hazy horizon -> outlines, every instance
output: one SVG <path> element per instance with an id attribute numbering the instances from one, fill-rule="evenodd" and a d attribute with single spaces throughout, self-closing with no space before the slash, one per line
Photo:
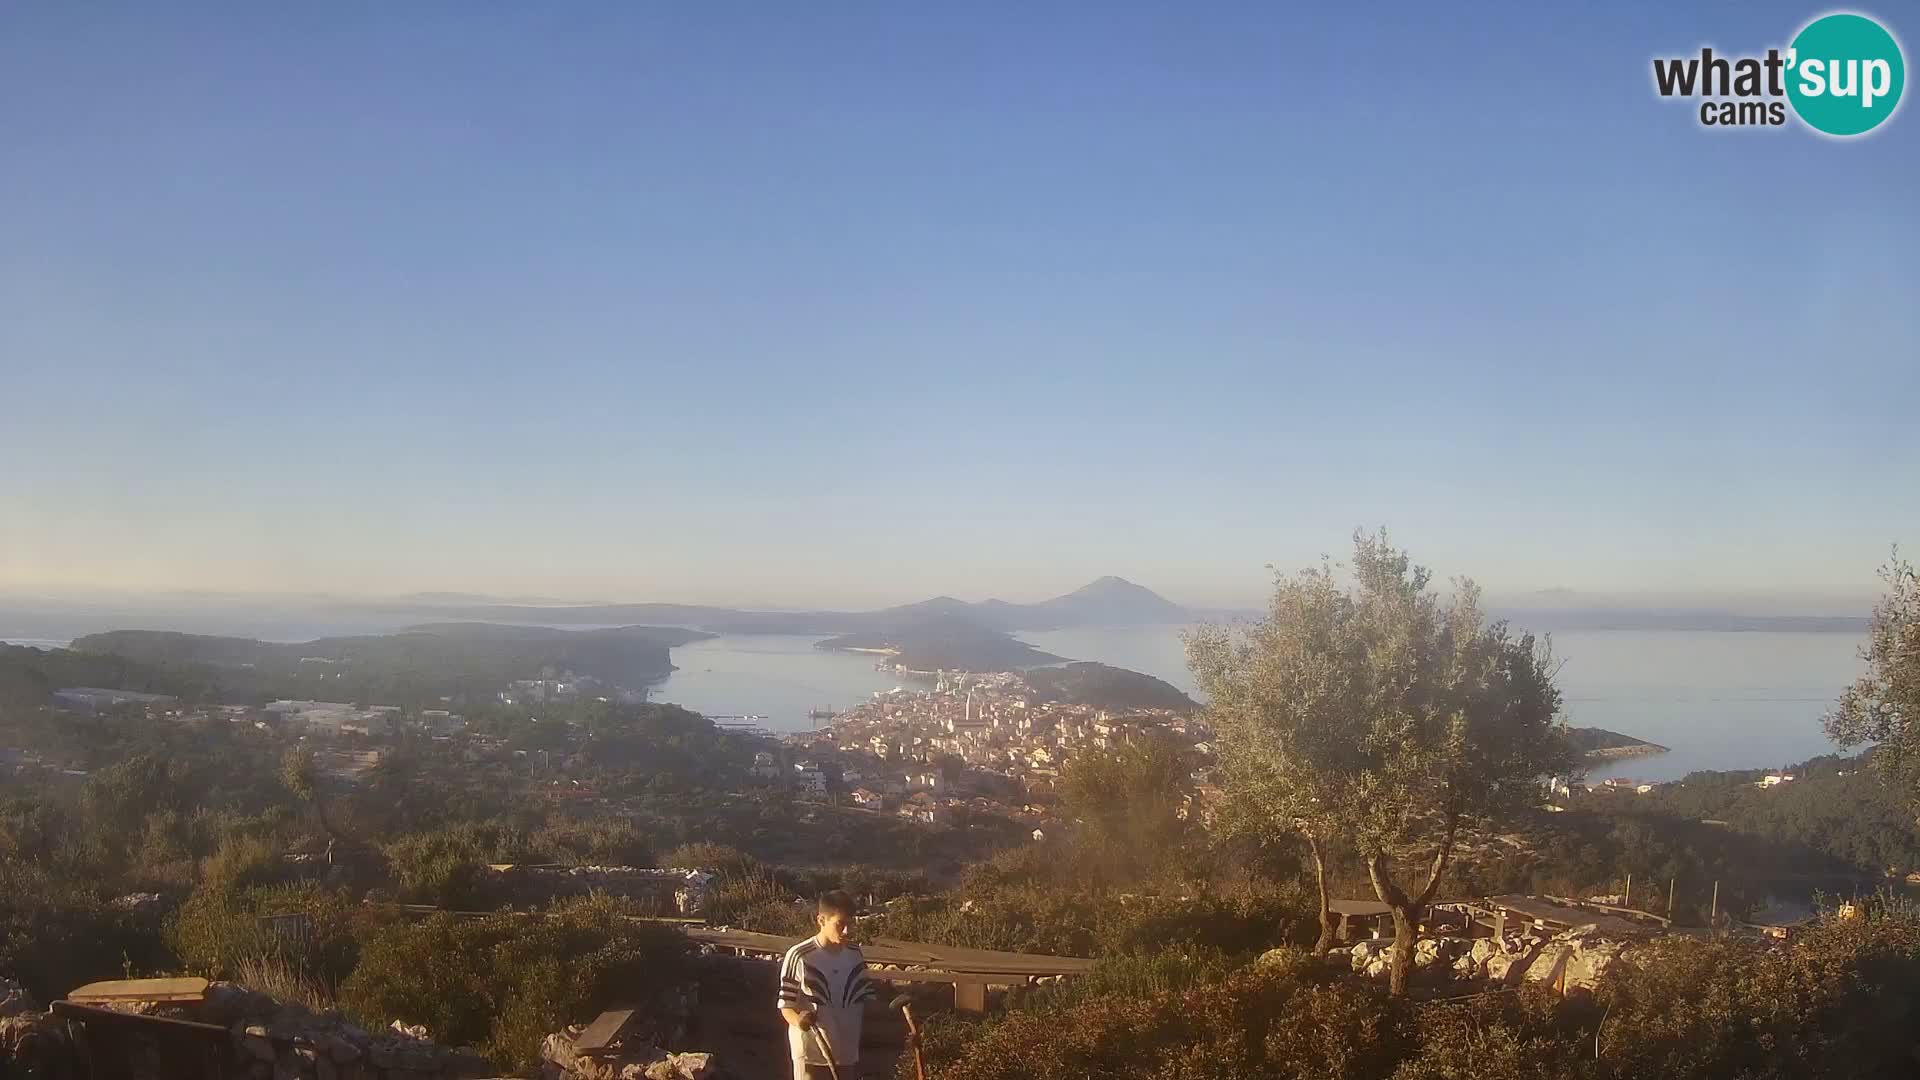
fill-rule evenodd
<path id="1" fill-rule="evenodd" d="M 1052 591 L 1029 595 L 1002 593 L 967 595 L 946 591 L 910 594 L 896 589 L 875 599 L 857 590 L 821 589 L 808 603 L 773 601 L 748 595 L 733 597 L 667 590 L 657 594 L 571 597 L 428 591 L 398 593 L 252 592 L 181 589 L 124 590 L 94 587 L 64 588 L 20 588 L 0 584 L 0 609 L 27 610 L 37 604 L 52 610 L 192 611 L 196 606 L 250 608 L 407 605 L 423 608 L 494 604 L 512 606 L 606 606 L 657 603 L 749 610 L 864 610 L 910 604 L 945 595 L 972 603 L 991 599 L 1031 604 L 1069 592 L 1094 580 L 1087 578 Z M 1502 611 L 1579 612 L 1683 612 L 1765 616 L 1866 617 L 1879 594 L 1873 587 L 1853 589 L 1726 592 L 1585 592 L 1560 588 L 1529 590 L 1485 590 L 1484 605 Z M 1141 580 L 1135 582 L 1198 614 L 1263 609 L 1271 579 L 1266 577 L 1261 590 L 1203 600 Z M 1435 587 L 1447 591 L 1444 581 Z"/>
<path id="2" fill-rule="evenodd" d="M 943 595 L 1032 601 L 1116 573 L 1194 607 L 1258 605 L 1270 575 L 1342 551 L 1353 528 L 1383 524 L 1438 576 L 1471 575 L 1496 598 L 1566 587 L 1581 596 L 1710 597 L 1789 605 L 1870 598 L 1891 544 L 1920 542 L 1920 367 L 1919 119 L 1846 143 L 1789 131 L 1705 132 L 1649 89 L 1649 55 L 1776 45 L 1807 17 L 1802 4 L 1731 5 L 1398 7 L 1389 15 L 1271 8 L 913 9 L 472 8 L 436 3 L 315 11 L 18 5 L 0 14 L 0 116 L 11 150 L 0 180 L 0 461 L 0 589 L 397 595 L 441 590 L 586 600 L 872 608 Z"/>

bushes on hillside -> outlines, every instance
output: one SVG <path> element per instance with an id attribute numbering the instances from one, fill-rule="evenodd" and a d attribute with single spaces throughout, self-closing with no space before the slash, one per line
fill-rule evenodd
<path id="1" fill-rule="evenodd" d="M 1303 959 L 1249 967 L 1220 982 L 1183 992 L 1142 995 L 1123 991 L 1060 1010 L 1018 1011 L 990 1024 L 945 1018 L 928 1026 L 925 1050 L 931 1069 L 945 1080 L 1019 1080 L 1039 1076 L 1100 1080 L 1149 1076 L 1199 1080 L 1250 1080 L 1257 1077 L 1374 1077 L 1390 1072 L 1398 1049 L 1397 1014 L 1371 991 L 1335 980 Z M 911 1061 L 901 1063 L 901 1078 L 913 1076 Z"/>
<path id="2" fill-rule="evenodd" d="M 1828 918 L 1786 949 L 1769 950 L 1753 943 L 1665 940 L 1602 985 L 1600 999 L 1611 1011 L 1601 1034 L 1603 1056 L 1623 1075 L 1753 1075 L 1912 1076 L 1920 1073 L 1920 912 L 1902 900 L 1884 898 L 1866 903 L 1854 919 Z"/>
<path id="3" fill-rule="evenodd" d="M 392 1019 L 425 1024 L 437 1041 L 477 1047 L 497 1062 L 524 1068 L 535 1063 L 541 1035 L 595 1014 L 612 1003 L 639 1008 L 642 1016 L 664 1016 L 685 974 L 686 939 L 672 929 L 626 921 L 627 906 L 616 900 L 597 897 L 559 903 L 544 918 L 501 914 L 469 919 L 440 913 L 418 923 L 395 923 L 378 931 L 362 944 L 358 964 L 341 989 L 341 1005 L 370 1025 L 383 1026 Z"/>
<path id="4" fill-rule="evenodd" d="M 705 842 L 682 845 L 669 851 L 659 860 L 662 866 L 705 869 L 717 875 L 709 884 L 705 913 L 709 921 L 759 932 L 804 937 L 816 931 L 810 898 L 832 889 L 845 890 L 862 902 L 883 901 L 927 884 L 923 876 L 862 866 L 810 870 L 769 865 L 733 847 Z"/>
<path id="5" fill-rule="evenodd" d="M 170 967 L 170 956 L 154 921 L 113 908 L 91 892 L 30 863 L 0 858 L 0 974 L 19 980 L 39 1001 L 52 1001 L 85 982 L 122 977 L 128 970 L 142 974 Z"/>
<path id="6" fill-rule="evenodd" d="M 1078 956 L 1132 955 L 1169 948 L 1210 949 L 1229 954 L 1251 954 L 1282 945 L 1309 943 L 1314 919 L 1296 890 L 1231 896 L 1140 896 L 1111 892 L 1069 891 L 1042 885 L 1021 884 L 980 891 L 964 890 L 932 898 L 911 898 L 891 905 L 871 923 L 871 934 L 967 947 Z"/>
<path id="7" fill-rule="evenodd" d="M 1061 1010 L 1093 1000 L 1114 996 L 1138 997 L 1185 990 L 1224 979 L 1243 966 L 1218 949 L 1173 946 L 1159 950 L 1103 957 L 1086 975 L 1059 983 L 1011 990 L 1007 1002 L 1009 1009 L 1033 1011 Z"/>
<path id="8" fill-rule="evenodd" d="M 531 847 L 554 861 L 582 865 L 604 865 L 646 867 L 656 865 L 652 843 L 643 832 L 624 822 L 563 822 L 547 826 L 534 834 Z"/>
<path id="9" fill-rule="evenodd" d="M 485 868 L 490 863 L 529 861 L 532 852 L 527 834 L 517 829 L 491 822 L 473 823 L 406 835 L 384 847 L 383 852 L 403 900 L 458 910 L 478 910 L 492 906 L 496 898 L 487 887 Z"/>
<path id="10" fill-rule="evenodd" d="M 1752 942 L 1666 939 L 1611 968 L 1592 997 L 1560 1000 L 1537 988 L 1458 1003 L 1402 1004 L 1298 956 L 1244 968 L 1217 982 L 1174 992 L 1155 992 L 1118 968 L 1110 992 L 1055 1000 L 1052 1007 L 1018 1009 L 993 1022 L 940 1019 L 928 1027 L 928 1061 L 944 1080 L 1007 1080 L 1038 1075 L 1104 1080 L 1152 1076 L 1243 1080 L 1315 1077 L 1393 1080 L 1637 1080 L 1648 1077 L 1911 1077 L 1920 1069 L 1920 911 L 1883 899 L 1852 919 L 1829 919 L 1788 947 L 1768 948 Z"/>
<path id="11" fill-rule="evenodd" d="M 183 968 L 195 974 L 256 984 L 246 976 L 270 976 L 284 985 L 297 987 L 303 1004 L 326 1003 L 356 964 L 360 940 L 388 919 L 374 910 L 353 902 L 345 893 L 310 884 L 281 884 L 223 888 L 210 882 L 197 889 L 167 922 L 167 937 Z M 269 930 L 262 917 L 302 914 L 301 926 L 283 931 Z"/>
<path id="12" fill-rule="evenodd" d="M 1282 945 L 1310 942 L 1314 923 L 1313 906 L 1299 881 L 1241 880 L 1224 889 L 1203 889 L 1170 881 L 1140 882 L 1119 889 L 1098 865 L 1088 865 L 1072 843 L 1050 842 L 1010 849 L 969 868 L 958 888 L 933 897 L 917 896 L 892 902 L 868 925 L 871 934 L 957 946 L 1077 956 L 1135 956 L 1169 949 L 1210 950 L 1230 955 L 1249 955 Z"/>

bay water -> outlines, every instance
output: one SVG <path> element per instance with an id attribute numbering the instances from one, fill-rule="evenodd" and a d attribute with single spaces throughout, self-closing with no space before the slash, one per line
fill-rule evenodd
<path id="1" fill-rule="evenodd" d="M 1603 728 L 1669 747 L 1665 754 L 1606 762 L 1589 770 L 1592 779 L 1620 776 L 1650 781 L 1675 780 L 1694 770 L 1776 768 L 1833 750 L 1821 727 L 1821 717 L 1863 668 L 1860 634 L 1825 632 L 1630 630 L 1567 630 L 1551 635 L 1569 724 Z M 845 708 L 909 680 L 878 667 L 876 655 L 819 651 L 815 635 L 723 635 L 673 649 L 677 671 L 651 688 L 652 697 L 710 715 L 747 717 L 772 731 L 801 731 L 813 726 L 811 711 Z M 1180 626 L 1077 627 L 1019 635 L 1040 649 L 1068 658 L 1097 661 L 1154 675 L 1191 694 L 1197 691 L 1186 665 Z M 330 633 L 391 630 L 388 625 L 218 626 L 203 624 L 168 628 L 304 641 Z M 37 620 L 1 617 L 0 639 L 46 648 L 64 645 L 68 636 L 128 623 L 48 626 Z"/>

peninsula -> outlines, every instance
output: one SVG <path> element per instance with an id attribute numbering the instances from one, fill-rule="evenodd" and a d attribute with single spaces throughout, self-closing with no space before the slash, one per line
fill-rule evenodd
<path id="1" fill-rule="evenodd" d="M 1569 741 L 1575 751 L 1589 761 L 1604 761 L 1657 755 L 1670 751 L 1667 747 L 1601 728 L 1582 727 L 1568 729 Z"/>

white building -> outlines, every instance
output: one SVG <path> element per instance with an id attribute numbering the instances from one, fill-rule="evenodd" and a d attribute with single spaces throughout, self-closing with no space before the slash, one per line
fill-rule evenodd
<path id="1" fill-rule="evenodd" d="M 302 724 L 315 731 L 336 735 L 354 733 L 383 736 L 389 732 L 393 721 L 399 714 L 398 706 L 379 706 L 363 709 L 349 703 L 283 699 L 266 705 L 263 710 L 281 718 L 283 722 Z"/>

